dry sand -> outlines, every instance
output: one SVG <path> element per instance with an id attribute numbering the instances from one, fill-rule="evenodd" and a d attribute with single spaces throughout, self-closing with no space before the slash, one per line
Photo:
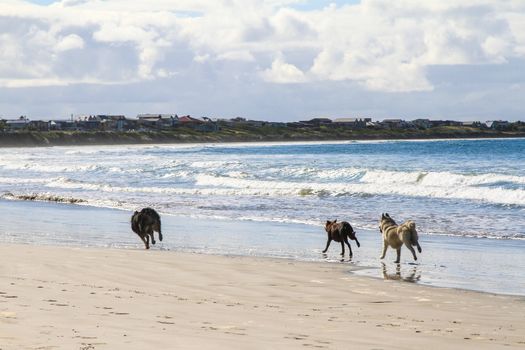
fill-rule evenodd
<path id="1" fill-rule="evenodd" d="M 525 348 L 525 298 L 428 287 L 396 281 L 386 281 L 351 275 L 351 264 L 313 263 L 257 258 L 215 256 L 158 251 L 69 248 L 16 245 L 1 245 L 0 253 L 0 349 L 273 349 L 310 348 L 343 349 L 472 349 Z"/>

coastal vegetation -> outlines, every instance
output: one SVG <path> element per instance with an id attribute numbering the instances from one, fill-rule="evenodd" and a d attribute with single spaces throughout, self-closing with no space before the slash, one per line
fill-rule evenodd
<path id="1" fill-rule="evenodd" d="M 124 144 L 181 143 L 210 142 L 251 142 L 274 141 L 318 141 L 341 140 L 415 139 L 454 138 L 487 138 L 510 137 L 525 137 L 525 127 L 514 130 L 503 130 L 485 129 L 463 126 L 442 126 L 425 129 L 372 129 L 368 128 L 360 129 L 355 129 L 343 126 L 335 127 L 329 127 L 324 125 L 303 127 L 285 127 L 238 125 L 231 126 L 222 126 L 217 131 L 209 132 L 200 131 L 190 127 L 182 127 L 166 130 L 148 130 L 108 131 L 69 131 L 63 130 L 45 131 L 22 130 L 14 132 L 6 132 L 0 133 L 0 146 L 6 147 L 27 146 L 61 146 L 65 145 Z"/>
<path id="2" fill-rule="evenodd" d="M 421 119 L 410 121 L 399 119 L 388 119 L 373 122 L 371 118 L 341 118 L 333 120 L 326 118 L 317 118 L 296 122 L 277 122 L 250 120 L 243 118 L 223 119 L 197 118 L 167 114 L 145 114 L 131 120 L 122 115 L 98 115 L 82 116 L 68 120 L 30 120 L 25 115 L 17 119 L 0 120 L 0 146 L 48 146 L 71 145 L 175 143 L 210 142 L 301 141 L 404 139 L 467 138 L 520 137 L 525 136 L 525 122 L 492 121 L 487 123 Z"/>

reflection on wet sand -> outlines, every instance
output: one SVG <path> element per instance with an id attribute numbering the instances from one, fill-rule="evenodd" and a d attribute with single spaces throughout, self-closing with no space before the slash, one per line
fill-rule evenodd
<path id="1" fill-rule="evenodd" d="M 387 268 L 386 264 L 382 262 L 382 272 L 384 280 L 398 280 L 415 283 L 419 281 L 421 277 L 421 273 L 418 270 L 418 266 L 412 266 L 406 271 L 402 271 L 401 264 L 396 264 L 395 273 L 390 273 Z"/>

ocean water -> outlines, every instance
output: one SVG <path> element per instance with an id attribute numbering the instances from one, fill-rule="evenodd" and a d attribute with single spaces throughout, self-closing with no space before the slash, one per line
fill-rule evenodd
<path id="1" fill-rule="evenodd" d="M 359 249 L 352 242 L 354 258 L 343 262 L 359 268 L 356 274 L 444 287 L 453 287 L 525 296 L 525 218 L 525 139 L 491 140 L 379 141 L 372 142 L 217 144 L 130 146 L 97 146 L 0 149 L 0 242 L 12 243 L 143 249 L 142 243 L 129 227 L 130 211 L 150 205 L 161 212 L 165 239 L 152 249 L 215 254 L 233 254 L 340 263 L 340 245 L 334 242 L 327 255 L 321 253 L 326 241 L 323 224 L 328 219 L 348 220 L 354 227 L 362 245 Z M 384 262 L 378 259 L 381 249 L 378 221 L 382 212 L 387 212 L 399 222 L 409 219 L 416 221 L 423 252 L 415 264 L 406 248 L 402 250 L 402 264 L 394 265 L 395 252 L 390 249 Z M 16 201 L 11 200 L 25 194 L 46 200 L 50 197 L 81 200 L 78 205 Z"/>
<path id="2" fill-rule="evenodd" d="M 525 139 L 496 139 L 490 140 L 379 141 L 374 142 L 219 144 L 26 148 L 0 148 L 0 195 L 6 198 L 22 195 L 54 196 L 81 199 L 85 205 L 131 210 L 149 205 L 166 214 L 195 218 L 233 219 L 242 221 L 294 223 L 319 226 L 328 219 L 347 220 L 357 229 L 377 230 L 380 213 L 387 212 L 399 222 L 409 219 L 416 221 L 420 235 L 442 235 L 498 239 L 525 240 Z"/>

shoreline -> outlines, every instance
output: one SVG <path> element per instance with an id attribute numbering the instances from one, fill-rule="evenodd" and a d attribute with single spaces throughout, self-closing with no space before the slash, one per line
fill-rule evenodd
<path id="1" fill-rule="evenodd" d="M 394 252 L 390 250 L 383 262 L 377 258 L 380 251 L 380 235 L 374 231 L 358 229 L 358 237 L 362 245 L 359 249 L 353 243 L 354 257 L 350 262 L 347 254 L 343 263 L 338 256 L 341 247 L 334 242 L 326 255 L 321 253 L 326 238 L 323 228 L 311 225 L 196 218 L 189 218 L 171 215 L 163 215 L 163 229 L 165 241 L 152 246 L 152 250 L 169 251 L 176 253 L 197 253 L 212 256 L 230 256 L 279 259 L 294 262 L 335 263 L 355 268 L 354 275 L 387 280 L 393 279 L 406 280 L 415 284 L 506 295 L 524 296 L 521 286 L 525 286 L 525 280 L 517 280 L 513 275 L 519 274 L 519 268 L 525 261 L 522 252 L 525 247 L 525 242 L 521 240 L 485 240 L 477 238 L 424 235 L 419 236 L 424 251 L 415 265 L 407 250 L 402 250 L 402 263 L 397 267 L 392 263 Z M 143 250 L 143 245 L 129 227 L 129 210 L 62 203 L 9 200 L 0 200 L 0 207 L 6 218 L 0 224 L 0 230 L 3 234 L 1 244 L 25 244 L 46 247 L 104 248 L 118 248 L 122 250 Z M 41 219 L 26 222 L 25 217 L 28 212 Z"/>
<path id="2" fill-rule="evenodd" d="M 198 349 L 213 343 L 213 349 L 249 348 L 265 349 L 271 346 L 279 348 L 343 348 L 350 344 L 358 348 L 416 349 L 422 346 L 473 349 L 524 348 L 525 338 L 519 329 L 524 323 L 525 298 L 383 281 L 351 274 L 349 265 L 249 257 L 205 256 L 190 253 L 93 248 L 47 247 L 1 244 L 0 251 L 4 263 L 0 269 L 0 324 L 0 343 L 4 349 L 50 347 L 58 348 L 107 349 L 122 347 L 129 349 L 158 348 Z"/>

